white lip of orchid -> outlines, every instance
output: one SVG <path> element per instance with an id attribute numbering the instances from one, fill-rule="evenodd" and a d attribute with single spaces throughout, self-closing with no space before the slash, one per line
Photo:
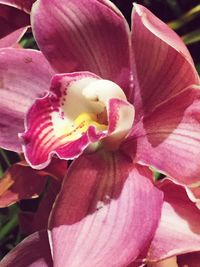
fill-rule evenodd
<path id="1" fill-rule="evenodd" d="M 115 83 L 109 80 L 97 80 L 92 82 L 83 89 L 82 93 L 85 97 L 86 98 L 92 101 L 98 101 L 104 104 L 105 107 L 111 98 L 118 98 L 126 101 L 127 100 L 126 96 L 121 88 Z"/>
<path id="2" fill-rule="evenodd" d="M 106 147 L 111 147 L 111 149 L 117 147 L 126 136 L 132 127 L 134 116 L 134 106 L 128 104 L 126 96 L 121 88 L 115 83 L 108 80 L 89 78 L 84 78 L 74 82 L 69 86 L 66 98 L 60 103 L 63 103 L 60 108 L 60 116 L 56 111 L 52 115 L 52 121 L 54 126 L 54 130 L 57 136 L 66 135 L 66 141 L 72 141 L 81 137 L 87 130 L 89 126 L 93 125 L 97 131 L 108 133 L 107 137 L 103 137 Z M 123 102 L 119 106 L 119 111 L 115 115 L 118 117 L 115 129 L 110 132 L 109 122 L 110 114 L 110 106 L 109 101 L 112 99 L 118 99 Z"/>

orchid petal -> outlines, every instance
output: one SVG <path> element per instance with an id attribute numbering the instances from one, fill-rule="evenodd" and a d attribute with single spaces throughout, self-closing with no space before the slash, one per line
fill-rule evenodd
<path id="1" fill-rule="evenodd" d="M 199 84 L 199 77 L 189 53 L 182 40 L 165 24 L 152 14 L 149 10 L 142 6 L 134 4 L 133 14 L 132 21 L 133 19 L 132 35 L 133 57 L 133 68 L 135 87 L 135 94 L 134 107 L 135 105 L 139 118 L 142 114 L 147 114 L 153 110 L 156 106 L 184 89 L 192 84 Z"/>
<path id="2" fill-rule="evenodd" d="M 0 3 L 8 5 L 12 7 L 14 7 L 18 9 L 22 10 L 28 13 L 30 13 L 30 12 L 32 5 L 36 0 L 0 0 Z"/>
<path id="3" fill-rule="evenodd" d="M 25 166 L 21 164 L 15 164 L 6 172 L 4 176 L 0 181 L 0 208 L 8 206 L 22 199 L 25 199 L 34 197 L 38 197 L 39 195 L 42 191 L 43 190 L 46 183 L 46 177 L 44 176 L 42 177 L 38 174 L 32 169 L 28 166 Z"/>
<path id="4" fill-rule="evenodd" d="M 163 191 L 164 195 L 164 203 L 163 205 L 161 219 L 152 242 L 147 256 L 147 261 L 158 261 L 173 256 L 191 252 L 200 251 L 200 215 L 199 211 L 195 206 L 189 199 L 185 190 L 184 186 L 177 185 L 168 180 L 164 180 L 166 181 L 159 183 L 159 188 Z"/>
<path id="5" fill-rule="evenodd" d="M 30 25 L 30 20 L 29 15 L 15 8 L 2 4 L 0 4 L 0 26 L 1 24 L 0 33 L 0 48 L 3 47 L 7 47 L 13 45 L 18 41 L 20 40 L 20 39 L 27 29 L 28 25 Z"/>
<path id="6" fill-rule="evenodd" d="M 65 179 L 60 193 L 54 205 L 49 224 L 50 230 L 50 237 L 55 266 L 62 266 L 63 262 L 68 266 L 73 267 L 77 266 L 88 267 L 94 266 L 98 267 L 113 266 L 117 267 L 126 266 L 136 258 L 146 244 L 147 245 L 155 231 L 159 219 L 162 202 L 162 194 L 153 185 L 149 179 L 152 175 L 148 168 L 134 164 L 121 154 L 110 154 L 102 152 L 80 156 L 71 166 Z"/>
<path id="7" fill-rule="evenodd" d="M 23 240 L 20 244 L 4 257 L 0 264 L 1 267 L 29 267 L 27 266 L 36 267 L 53 267 L 53 264 L 50 252 L 50 249 L 48 241 L 48 237 L 46 232 L 38 232 L 40 233 L 35 233 Z"/>
<path id="8" fill-rule="evenodd" d="M 134 117 L 134 107 L 126 101 L 126 96 L 119 86 L 110 81 L 101 79 L 94 74 L 87 72 L 79 72 L 77 73 L 55 75 L 52 80 L 52 84 L 49 94 L 35 102 L 27 114 L 26 128 L 26 132 L 21 135 L 24 145 L 24 151 L 27 161 L 35 168 L 42 168 L 50 162 L 52 155 L 56 154 L 62 159 L 72 159 L 80 155 L 89 144 L 96 146 L 97 142 L 106 136 L 105 144 L 113 148 L 118 146 L 122 140 L 132 128 Z"/>
<path id="9" fill-rule="evenodd" d="M 29 15 L 15 8 L 2 4 L 0 4 L 0 21 L 1 25 L 0 34 L 0 38 L 1 38 L 16 30 L 26 26 L 29 25 L 30 25 L 30 20 Z"/>
<path id="10" fill-rule="evenodd" d="M 104 79 L 111 80 L 115 82 L 128 93 L 129 87 L 130 60 L 129 57 L 129 29 L 126 20 L 120 12 L 110 1 L 102 0 L 93 1 L 91 0 L 85 0 L 81 1 L 77 0 L 39 0 L 34 4 L 32 12 L 32 26 L 35 38 L 41 50 L 55 69 L 59 72 L 64 73 L 83 71 L 90 71 L 100 76 Z"/>
<path id="11" fill-rule="evenodd" d="M 47 176 L 50 176 L 56 180 L 55 185 L 56 189 L 56 183 L 60 183 L 64 177 L 67 169 L 67 165 L 66 161 L 62 161 L 58 159 L 54 159 L 51 163 L 47 168 L 40 171 L 37 171 L 31 168 L 26 162 L 22 162 L 12 165 L 0 180 L 0 208 L 9 206 L 9 205 L 13 204 L 22 199 L 26 199 L 38 197 L 42 192 L 47 182 Z"/>
<path id="12" fill-rule="evenodd" d="M 49 88 L 51 76 L 53 75 L 53 71 L 41 53 L 34 50 L 22 49 L 7 48 L 3 49 L 0 49 L 0 95 L 1 101 L 0 103 L 1 119 L 0 146 L 15 151 L 22 151 L 18 138 L 18 133 L 23 132 L 24 130 L 24 120 L 25 114 L 35 99 L 44 95 L 44 94 Z"/>
<path id="13" fill-rule="evenodd" d="M 20 212 L 20 232 L 24 235 L 29 235 L 37 231 L 39 231 L 47 228 L 49 216 L 56 198 L 60 190 L 61 184 L 62 184 L 62 180 L 59 181 L 54 179 L 50 179 L 49 181 L 48 179 L 48 186 L 44 194 L 42 194 L 40 203 L 36 212 L 29 212 L 31 211 Z"/>
<path id="14" fill-rule="evenodd" d="M 200 252 L 195 252 L 197 253 L 190 253 L 182 255 L 181 254 L 178 258 L 178 266 L 183 267 L 199 267 L 200 259 Z"/>
<path id="15" fill-rule="evenodd" d="M 15 31 L 0 39 L 0 48 L 4 48 L 14 46 L 16 46 L 19 41 L 24 34 L 27 30 L 28 27 L 25 27 L 21 28 Z"/>
<path id="16" fill-rule="evenodd" d="M 127 142 L 124 146 L 124 151 L 136 158 L 135 160 L 143 164 L 152 166 L 159 171 L 172 177 L 181 183 L 190 184 L 200 181 L 200 166 L 199 162 L 200 150 L 200 122 L 199 118 L 200 92 L 199 87 L 193 86 L 162 104 L 155 109 L 153 113 L 143 119 L 143 122 L 136 125 L 133 131 L 133 135 L 132 140 Z"/>

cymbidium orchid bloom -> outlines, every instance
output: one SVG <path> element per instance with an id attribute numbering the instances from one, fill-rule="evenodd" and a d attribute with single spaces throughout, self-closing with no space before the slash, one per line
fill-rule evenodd
<path id="1" fill-rule="evenodd" d="M 23 262 L 23 266 L 57 266 L 84 267 L 127 266 L 138 259 L 148 245 L 153 252 L 154 243 L 150 242 L 162 226 L 163 211 L 165 206 L 163 202 L 163 190 L 156 188 L 152 182 L 152 173 L 149 169 L 149 165 L 166 174 L 174 181 L 189 185 L 199 182 L 200 172 L 199 156 L 200 152 L 200 136 L 199 107 L 200 101 L 199 78 L 188 50 L 177 35 L 143 6 L 134 4 L 131 31 L 119 10 L 108 0 L 37 0 L 31 12 L 32 30 L 41 52 L 31 50 L 13 49 L 0 49 L 1 102 L 0 111 L 2 115 L 0 143 L 4 148 L 22 152 L 22 147 L 27 160 L 32 167 L 40 169 L 48 165 L 52 157 L 56 156 L 62 159 L 75 159 L 69 169 L 63 182 L 62 188 L 54 204 L 48 223 L 48 236 L 46 231 L 41 231 L 32 235 L 2 261 L 2 266 L 17 266 Z M 195 251 L 200 250 L 200 239 L 188 234 L 189 238 L 196 238 Z M 168 241 L 165 250 L 160 258 L 156 256 L 156 260 L 162 260 L 171 249 L 167 247 Z M 178 254 L 184 253 L 185 245 L 178 248 Z"/>
<path id="2" fill-rule="evenodd" d="M 29 15 L 30 11 L 32 5 L 35 0 L 1 0 L 0 3 L 0 22 L 1 26 L 0 31 L 0 48 L 5 47 L 16 45 L 26 31 L 27 29 L 30 25 L 30 19 Z"/>

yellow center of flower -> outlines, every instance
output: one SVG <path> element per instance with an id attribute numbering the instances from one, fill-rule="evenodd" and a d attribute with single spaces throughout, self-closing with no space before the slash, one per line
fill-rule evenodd
<path id="1" fill-rule="evenodd" d="M 95 127 L 96 133 L 101 132 L 109 135 L 103 137 L 105 145 L 113 148 L 118 146 L 131 128 L 134 120 L 134 108 L 128 104 L 126 97 L 122 89 L 118 85 L 111 81 L 91 78 L 84 78 L 75 82 L 68 88 L 67 95 L 61 102 L 62 103 L 60 112 L 52 112 L 52 120 L 55 134 L 63 143 L 77 140 L 86 133 L 90 127 Z M 110 114 L 111 107 L 110 104 L 110 99 L 115 99 L 117 105 L 117 100 L 121 101 L 117 108 L 114 109 L 116 114 Z M 112 128 L 110 128 L 110 121 L 112 121 Z"/>
<path id="2" fill-rule="evenodd" d="M 75 127 L 76 125 L 78 130 L 79 129 L 80 132 L 86 132 L 90 125 L 91 126 L 96 126 L 94 127 L 98 130 L 102 130 L 103 131 L 108 129 L 108 125 L 101 123 L 101 118 L 100 114 L 86 113 L 82 113 L 75 119 L 74 123 Z"/>

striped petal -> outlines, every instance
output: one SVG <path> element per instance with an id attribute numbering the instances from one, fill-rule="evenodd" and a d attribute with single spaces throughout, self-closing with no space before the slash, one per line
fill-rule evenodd
<path id="1" fill-rule="evenodd" d="M 200 215 L 199 211 L 195 205 L 189 199 L 185 190 L 184 186 L 177 185 L 168 180 L 164 180 L 166 181 L 159 183 L 159 188 L 163 191 L 164 195 L 164 203 L 163 205 L 161 219 L 159 224 L 147 255 L 147 261 L 158 261 L 170 257 L 191 252 L 200 251 Z"/>
<path id="2" fill-rule="evenodd" d="M 48 237 L 46 232 L 42 232 L 35 233 L 31 235 L 22 241 L 20 244 L 4 257 L 0 264 L 1 267 L 29 267 L 27 266 L 36 267 L 53 267 L 52 256 L 51 258 L 50 247 L 48 241 Z"/>
<path id="3" fill-rule="evenodd" d="M 62 159 L 72 159 L 80 155 L 89 144 L 92 145 L 88 148 L 93 150 L 99 144 L 96 142 L 105 137 L 105 146 L 116 149 L 122 140 L 128 133 L 132 127 L 134 116 L 134 108 L 126 100 L 126 96 L 118 85 L 110 81 L 101 79 L 92 73 L 84 72 L 79 73 L 65 74 L 55 75 L 52 81 L 51 89 L 50 93 L 43 98 L 37 100 L 28 112 L 26 124 L 26 132 L 21 135 L 24 145 L 24 151 L 28 162 L 35 168 L 42 168 L 48 164 L 53 154 L 57 154 Z"/>
<path id="4" fill-rule="evenodd" d="M 77 71 L 90 71 L 100 76 L 104 79 L 108 79 L 115 82 L 129 94 L 130 75 L 129 40 L 129 30 L 128 25 L 125 19 L 118 9 L 109 1 L 105 0 L 40 0 L 36 2 L 32 11 L 32 27 L 37 42 L 41 50 L 55 69 L 59 72 L 66 73 Z"/>
<path id="5" fill-rule="evenodd" d="M 126 266 L 134 260 L 145 246 L 149 243 L 156 228 L 159 219 L 162 202 L 162 193 L 154 187 L 150 180 L 152 175 L 148 168 L 134 164 L 121 154 L 112 154 L 100 152 L 95 154 L 85 155 L 78 158 L 71 166 L 67 176 L 63 184 L 62 189 L 55 203 L 49 223 L 50 231 L 50 237 L 55 266 L 63 266 L 78 267 L 89 267 L 93 266 L 98 267 L 117 267 Z"/>
<path id="6" fill-rule="evenodd" d="M 1 98 L 0 107 L 0 113 L 1 117 L 0 128 L 1 128 L 0 135 L 0 146 L 13 151 L 22 151 L 21 145 L 18 138 L 18 133 L 23 132 L 24 130 L 24 118 L 27 111 L 35 99 L 44 95 L 45 92 L 48 91 L 51 77 L 54 73 L 48 63 L 40 52 L 34 50 L 24 49 L 5 48 L 0 50 L 0 100 Z"/>
<path id="7" fill-rule="evenodd" d="M 189 52 L 181 39 L 165 24 L 152 14 L 149 10 L 142 6 L 135 3 L 132 16 L 132 36 L 133 58 L 133 69 L 135 89 L 134 106 L 136 107 L 138 119 L 143 114 L 147 114 L 153 110 L 157 105 L 193 84 L 199 84 L 199 78 Z"/>
<path id="8" fill-rule="evenodd" d="M 131 140 L 125 144 L 124 149 L 127 153 L 132 155 L 135 159 L 143 164 L 152 166 L 161 172 L 171 177 L 175 180 L 189 185 L 200 181 L 200 166 L 199 162 L 200 152 L 200 112 L 199 108 L 200 102 L 200 92 L 199 87 L 193 86 L 162 104 L 155 109 L 153 113 L 143 119 L 143 121 L 135 126 L 133 136 Z"/>

